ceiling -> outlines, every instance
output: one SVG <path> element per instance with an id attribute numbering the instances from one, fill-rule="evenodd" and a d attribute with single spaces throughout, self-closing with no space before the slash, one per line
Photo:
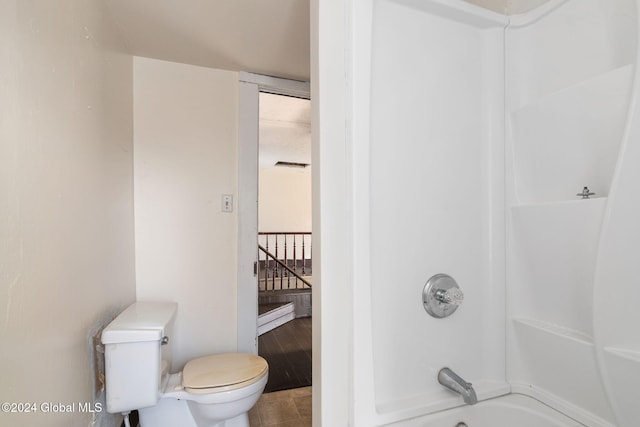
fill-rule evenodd
<path id="1" fill-rule="evenodd" d="M 265 93 L 260 93 L 259 114 L 259 167 L 264 168 L 272 168 L 277 161 L 311 164 L 311 106 L 309 100 Z"/>
<path id="2" fill-rule="evenodd" d="M 233 71 L 241 71 L 305 81 L 310 80 L 310 51 L 309 0 L 105 0 L 113 21 L 129 51 L 133 55 Z M 260 167 L 272 167 L 278 161 L 311 164 L 310 121 L 310 100 L 261 93 L 260 98 Z"/>
<path id="3" fill-rule="evenodd" d="M 254 73 L 306 81 L 310 80 L 310 0 L 104 0 L 131 54 L 141 56 L 232 71 L 246 71 Z M 527 12 L 550 0 L 464 0 L 484 8 L 508 15 Z"/>
<path id="4" fill-rule="evenodd" d="M 241 71 L 306 81 L 310 80 L 310 17 L 309 0 L 105 0 L 108 8 L 124 42 L 133 55 L 233 71 Z M 310 163 L 310 104 L 308 100 L 265 94 L 261 94 L 260 107 L 260 167 L 272 167 L 276 161 Z M 484 8 L 507 15 L 527 12 L 549 0 L 464 0 Z"/>
<path id="5" fill-rule="evenodd" d="M 131 54 L 141 56 L 232 71 L 243 71 L 304 81 L 308 81 L 310 77 L 310 53 L 309 0 L 105 0 L 116 26 Z"/>

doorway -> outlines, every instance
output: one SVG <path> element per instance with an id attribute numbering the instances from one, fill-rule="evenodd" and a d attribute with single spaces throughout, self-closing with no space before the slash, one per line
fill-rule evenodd
<path id="1" fill-rule="evenodd" d="M 292 283 L 293 276 L 292 271 L 274 270 L 275 261 L 265 254 L 259 255 L 258 189 L 260 162 L 271 162 L 273 171 L 267 173 L 266 181 L 279 182 L 280 191 L 263 197 L 270 198 L 272 207 L 268 209 L 260 222 L 266 227 L 276 226 L 278 221 L 289 216 L 291 223 L 278 225 L 278 233 L 292 231 L 296 234 L 309 233 L 309 236 L 287 236 L 287 245 L 282 234 L 278 243 L 269 243 L 269 252 L 294 272 L 305 273 L 312 268 L 310 261 L 312 250 L 310 223 L 310 205 L 308 219 L 287 215 L 300 208 L 293 206 L 283 207 L 282 197 L 292 198 L 291 194 L 300 191 L 300 181 L 292 178 L 307 175 L 310 183 L 310 146 L 303 149 L 289 141 L 276 160 L 272 155 L 279 150 L 268 150 L 265 156 L 259 156 L 259 112 L 270 110 L 266 103 L 262 105 L 261 98 L 280 103 L 303 101 L 309 103 L 309 83 L 300 82 L 240 72 L 239 154 L 238 203 L 238 351 L 258 353 L 272 352 L 279 356 L 270 356 L 270 377 L 276 380 L 280 372 L 285 377 L 292 376 L 292 365 L 304 366 L 308 373 L 308 379 L 288 384 L 277 380 L 270 391 L 305 385 L 305 381 L 310 382 L 311 370 L 311 318 L 297 312 L 305 305 L 288 297 L 298 309 L 293 309 L 293 320 L 287 321 L 264 333 L 259 340 L 258 313 L 259 283 L 258 270 L 266 268 L 271 271 L 266 277 L 271 280 L 270 290 L 273 304 L 280 303 L 283 297 L 275 294 L 285 289 L 287 294 L 295 294 L 297 289 L 307 286 Z M 289 122 L 300 122 L 299 117 L 285 119 L 271 116 L 271 128 L 293 127 Z M 308 312 L 310 316 L 311 295 L 307 290 L 309 303 Z M 300 157 L 301 151 L 307 150 L 307 157 Z M 310 135 L 310 126 L 307 122 L 305 132 Z M 311 201 L 311 190 L 310 185 L 306 192 Z M 285 109 L 285 115 L 297 115 Z M 299 329 L 299 335 L 288 329 Z M 304 356 L 301 362 L 293 356 Z M 299 125 L 296 130 L 288 130 L 300 133 L 301 129 Z M 308 221 L 308 226 L 295 221 Z M 297 224 L 301 229 L 289 229 Z M 274 215 L 273 205 L 279 208 Z M 305 375 L 294 374 L 299 379 Z M 278 282 L 274 285 L 274 275 Z M 293 249 L 294 241 L 296 246 L 295 253 Z"/>
<path id="2" fill-rule="evenodd" d="M 266 359 L 270 367 L 270 377 L 264 392 L 276 391 L 311 386 L 312 336 L 311 306 L 312 296 L 312 253 L 313 249 L 311 227 L 311 100 L 264 92 L 259 93 L 258 219 L 258 354 Z"/>

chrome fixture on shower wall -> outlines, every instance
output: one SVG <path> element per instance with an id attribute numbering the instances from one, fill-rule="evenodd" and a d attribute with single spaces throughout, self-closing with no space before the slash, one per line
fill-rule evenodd
<path id="1" fill-rule="evenodd" d="M 476 394 L 472 384 L 467 382 L 449 368 L 444 366 L 439 372 L 437 378 L 439 383 L 451 390 L 461 395 L 466 404 L 473 405 L 478 402 Z"/>
<path id="2" fill-rule="evenodd" d="M 589 197 L 596 194 L 594 192 L 590 192 L 589 188 L 586 186 L 585 186 L 582 191 L 583 192 L 579 193 L 575 194 L 582 197 L 582 199 L 586 199 L 591 198 Z"/>
<path id="3" fill-rule="evenodd" d="M 439 318 L 447 317 L 455 312 L 464 299 L 464 295 L 457 283 L 452 277 L 446 274 L 436 274 L 427 281 L 423 290 L 423 305 L 428 314 L 434 317 Z"/>

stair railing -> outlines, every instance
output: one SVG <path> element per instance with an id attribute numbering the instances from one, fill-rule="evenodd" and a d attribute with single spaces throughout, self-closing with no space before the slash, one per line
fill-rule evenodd
<path id="1" fill-rule="evenodd" d="M 312 232 L 258 232 L 258 243 L 262 245 L 268 251 L 274 253 L 276 259 L 284 260 L 285 263 L 290 266 L 296 271 L 301 267 L 301 275 L 304 276 L 312 273 L 306 270 L 312 268 Z"/>
<path id="2" fill-rule="evenodd" d="M 258 243 L 258 249 L 264 254 L 265 258 L 263 273 L 264 274 L 265 290 L 272 290 L 276 290 L 276 284 L 279 280 L 279 289 L 298 289 L 298 281 L 300 281 L 306 286 L 312 288 L 312 284 L 276 256 L 270 252 L 264 247 Z M 294 287 L 292 288 L 291 285 L 292 277 L 294 282 Z M 272 271 L 271 277 L 269 279 L 269 272 L 270 268 Z M 268 286 L 269 281 L 271 281 L 271 289 Z M 272 263 L 268 262 L 272 259 Z M 286 282 L 286 288 L 284 286 Z"/>

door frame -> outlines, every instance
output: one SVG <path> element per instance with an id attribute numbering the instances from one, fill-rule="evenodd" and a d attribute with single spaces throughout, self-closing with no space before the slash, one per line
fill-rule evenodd
<path id="1" fill-rule="evenodd" d="M 238 128 L 238 184 L 237 209 L 238 220 L 237 243 L 238 248 L 237 261 L 237 351 L 258 354 L 258 336 L 257 332 L 258 306 L 257 276 L 254 269 L 257 268 L 258 254 L 258 166 L 259 100 L 259 92 L 310 99 L 310 83 L 244 72 L 240 72 L 238 93 L 239 97 Z"/>

